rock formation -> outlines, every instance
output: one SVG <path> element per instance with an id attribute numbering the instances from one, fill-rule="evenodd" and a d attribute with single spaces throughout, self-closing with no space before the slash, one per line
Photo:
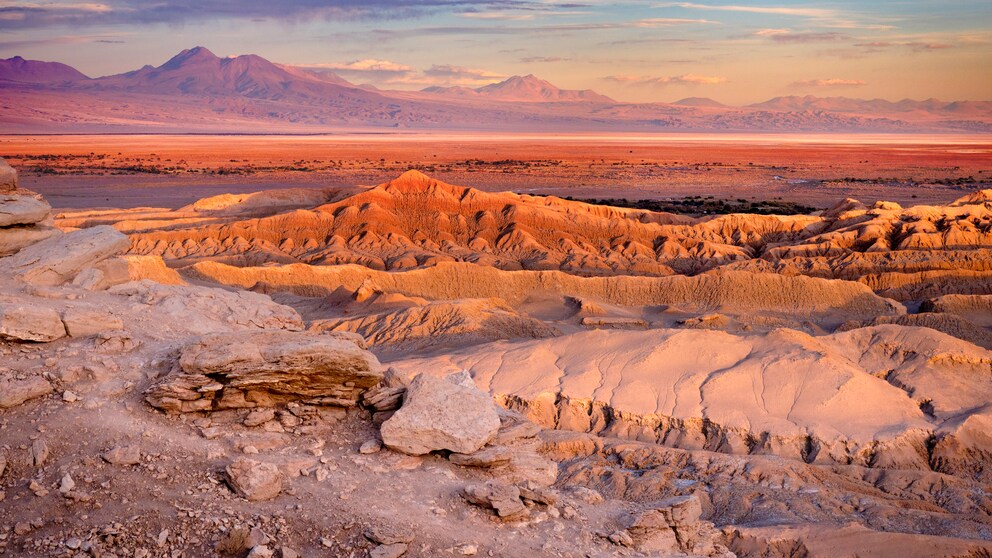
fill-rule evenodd
<path id="1" fill-rule="evenodd" d="M 188 221 L 168 223 L 173 212 L 141 209 L 126 224 L 105 213 L 59 217 L 68 230 L 17 246 L 0 263 L 0 555 L 231 555 L 514 556 L 809 556 L 864 552 L 905 556 L 988 556 L 991 517 L 992 437 L 988 294 L 984 293 L 986 195 L 979 193 L 942 208 L 843 203 L 819 216 L 691 219 L 524 196 L 482 194 L 415 175 L 341 199 L 324 192 L 218 198 L 183 209 Z M 1 196 L 18 197 L 0 235 L 48 225 L 45 202 L 0 179 Z"/>
<path id="2" fill-rule="evenodd" d="M 312 335 L 303 333 L 270 331 L 261 332 L 207 335 L 181 349 L 177 371 L 168 375 L 145 392 L 148 403 L 165 411 L 184 412 L 220 409 L 263 407 L 298 400 L 321 404 L 354 406 L 363 391 L 378 384 L 382 378 L 381 366 L 375 357 L 349 340 L 329 335 Z"/>

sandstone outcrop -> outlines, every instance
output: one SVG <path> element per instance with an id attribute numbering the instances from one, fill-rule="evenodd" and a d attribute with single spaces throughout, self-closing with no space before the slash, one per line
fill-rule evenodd
<path id="1" fill-rule="evenodd" d="M 735 556 L 717 542 L 719 534 L 712 523 L 702 520 L 702 509 L 698 496 L 690 495 L 667 499 L 657 503 L 655 508 L 641 512 L 632 517 L 627 530 L 634 544 L 639 551 L 647 553 L 681 553 L 696 555 L 731 558 Z"/>
<path id="2" fill-rule="evenodd" d="M 300 315 L 293 309 L 276 303 L 268 296 L 246 291 L 229 291 L 223 289 L 160 284 L 151 280 L 146 279 L 114 286 L 107 291 L 137 306 L 131 308 L 132 319 L 138 318 L 145 323 L 153 323 L 164 318 L 168 321 L 182 323 L 182 334 L 191 336 L 230 331 L 263 329 L 300 331 L 304 327 Z"/>
<path id="3" fill-rule="evenodd" d="M 156 383 L 146 391 L 146 399 L 152 405 L 168 412 L 179 412 L 262 407 L 299 400 L 328 405 L 354 406 L 363 392 L 379 383 L 383 376 L 380 363 L 372 354 L 353 343 L 339 338 L 295 332 L 260 331 L 205 336 L 183 348 L 175 371 Z"/>
<path id="4" fill-rule="evenodd" d="M 860 281 L 901 300 L 920 298 L 905 286 L 897 288 L 886 274 L 945 273 L 944 277 L 930 278 L 930 297 L 950 293 L 989 294 L 988 284 L 977 293 L 962 272 L 982 273 L 991 271 L 992 209 L 987 191 L 971 194 L 950 205 L 904 207 L 885 202 L 869 206 L 847 199 L 817 216 L 724 215 L 695 218 L 646 211 L 597 206 L 549 197 L 489 193 L 442 183 L 413 170 L 392 181 L 335 202 L 256 219 L 174 225 L 187 219 L 182 209 L 171 216 L 155 214 L 133 238 L 131 253 L 160 255 L 172 264 L 185 265 L 212 260 L 245 268 L 262 262 L 299 263 L 321 266 L 355 264 L 377 270 L 394 271 L 433 266 L 447 262 L 465 262 L 507 270 L 557 270 L 576 275 L 650 275 L 693 274 L 723 268 Z M 91 226 L 85 219 L 70 215 L 63 217 L 68 226 Z M 93 222 L 114 222 L 109 216 Z"/>
<path id="5" fill-rule="evenodd" d="M 427 374 L 422 374 L 413 379 L 405 395 L 402 406 L 380 427 L 383 442 L 388 448 L 413 455 L 422 455 L 433 451 L 444 450 L 465 454 L 473 453 L 494 439 L 500 429 L 500 420 L 494 403 L 489 395 L 477 389 L 469 377 L 458 373 L 441 379 Z"/>
<path id="6" fill-rule="evenodd" d="M 8 274 L 28 283 L 39 285 L 61 285 L 71 281 L 84 270 L 128 249 L 128 237 L 107 226 L 102 226 L 72 232 L 46 239 L 21 250 L 16 254 L 0 260 L 0 273 Z"/>

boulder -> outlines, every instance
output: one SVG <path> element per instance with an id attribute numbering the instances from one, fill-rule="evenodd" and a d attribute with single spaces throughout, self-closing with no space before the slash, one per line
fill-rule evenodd
<path id="1" fill-rule="evenodd" d="M 34 376 L 19 380 L 15 379 L 6 380 L 0 379 L 0 409 L 13 407 L 21 404 L 31 399 L 46 395 L 54 391 L 53 387 L 45 378 L 38 376 Z"/>
<path id="2" fill-rule="evenodd" d="M 106 452 L 105 451 L 101 456 L 105 462 L 115 465 L 138 465 L 141 461 L 141 454 L 140 447 L 136 445 L 128 445 L 126 446 L 117 446 Z"/>
<path id="3" fill-rule="evenodd" d="M 178 370 L 164 378 L 146 391 L 146 400 L 155 407 L 172 412 L 178 412 L 263 407 L 300 400 L 315 404 L 354 406 L 363 392 L 379 383 L 383 377 L 382 368 L 375 356 L 347 340 L 317 334 L 281 331 L 259 331 L 228 334 L 207 335 L 181 349 Z"/>
<path id="4" fill-rule="evenodd" d="M 33 225 L 46 219 L 50 214 L 51 206 L 46 202 L 33 196 L 16 194 L 0 194 L 0 227 L 9 227 L 19 225 Z"/>
<path id="5" fill-rule="evenodd" d="M 473 504 L 492 509 L 502 518 L 517 518 L 527 514 L 527 509 L 520 497 L 519 489 L 515 486 L 497 481 L 490 481 L 483 484 L 471 484 L 466 486 L 462 492 L 467 501 Z"/>
<path id="6" fill-rule="evenodd" d="M 2 158 L 0 158 L 0 192 L 9 192 L 17 189 L 17 172 Z"/>
<path id="7" fill-rule="evenodd" d="M 240 496 L 250 501 L 260 501 L 275 498 L 282 491 L 283 475 L 275 464 L 263 463 L 245 458 L 239 458 L 229 465 L 226 469 L 227 480 L 232 489 Z"/>
<path id="8" fill-rule="evenodd" d="M 381 425 L 382 442 L 391 449 L 412 455 L 420 455 L 439 450 L 446 450 L 462 454 L 472 454 L 494 439 L 500 427 L 500 419 L 491 397 L 474 386 L 469 378 L 466 384 L 463 373 L 441 378 L 421 373 L 411 383 L 401 408 Z"/>
<path id="9" fill-rule="evenodd" d="M 37 285 L 61 285 L 72 280 L 83 270 L 127 249 L 129 245 L 128 237 L 109 226 L 98 226 L 51 237 L 26 248 L 14 255 L 0 261 L 0 272 L 6 272 L 16 276 L 26 282 Z"/>
<path id="10" fill-rule="evenodd" d="M 66 329 L 58 313 L 53 309 L 41 306 L 34 306 L 0 303 L 0 339 L 5 339 L 17 341 L 48 342 L 66 336 Z"/>

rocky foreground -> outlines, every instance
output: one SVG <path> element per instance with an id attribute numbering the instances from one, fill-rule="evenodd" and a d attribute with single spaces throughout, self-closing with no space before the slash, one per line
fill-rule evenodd
<path id="1" fill-rule="evenodd" d="M 261 254 L 262 240 L 241 241 L 239 226 L 261 231 L 278 221 L 352 264 L 359 253 L 374 263 L 383 251 L 338 241 L 297 218 L 350 223 L 353 204 L 258 218 L 265 205 L 240 199 L 200 204 L 180 216 L 152 209 L 160 245 L 135 230 L 151 225 L 110 216 L 52 216 L 46 201 L 17 187 L 14 171 L 0 164 L 0 529 L 0 555 L 19 556 L 575 556 L 988 556 L 992 551 L 992 448 L 988 400 L 992 397 L 992 355 L 980 342 L 989 331 L 987 292 L 943 293 L 920 306 L 882 296 L 866 282 L 741 269 L 695 275 L 585 277 L 563 269 L 510 271 L 509 255 L 530 241 L 518 234 L 487 258 L 445 262 L 412 257 L 416 270 L 385 272 L 374 265 L 341 265 Z M 824 233 L 846 238 L 845 229 L 804 218 L 784 219 L 798 245 L 818 246 Z M 435 229 L 386 239 L 398 250 L 413 243 L 433 252 L 456 253 L 458 243 Z M 427 220 L 422 207 L 408 200 L 381 214 L 406 224 Z M 911 219 L 902 210 L 854 208 L 857 223 Z M 444 187 L 406 177 L 403 196 L 434 196 Z M 206 232 L 233 250 L 204 257 L 208 238 L 162 239 Z M 985 234 L 979 217 L 978 231 L 966 245 L 978 267 Z M 610 213 L 631 231 L 668 217 L 638 214 L 631 224 Z M 965 204 L 969 218 L 990 214 L 989 204 L 977 198 Z M 597 265 L 613 257 L 603 249 L 580 261 Z M 927 314 L 957 318 L 927 326 Z M 640 261 L 633 243 L 622 264 Z M 503 210 L 503 218 L 520 214 L 520 205 Z M 356 211 L 376 211 L 367 199 Z"/>

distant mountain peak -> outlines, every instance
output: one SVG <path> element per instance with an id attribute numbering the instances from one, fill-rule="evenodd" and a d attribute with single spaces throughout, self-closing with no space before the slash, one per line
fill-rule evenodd
<path id="1" fill-rule="evenodd" d="M 185 49 L 163 64 L 162 68 L 167 69 L 174 69 L 190 63 L 217 61 L 221 60 L 215 54 L 205 47 L 198 46 L 190 49 Z"/>
<path id="2" fill-rule="evenodd" d="M 688 97 L 674 102 L 673 104 L 682 106 L 699 107 L 703 107 L 724 108 L 726 105 L 708 97 Z"/>
<path id="3" fill-rule="evenodd" d="M 70 66 L 56 62 L 48 62 L 33 60 L 27 60 L 20 56 L 15 56 L 7 59 L 0 59 L 0 80 L 5 81 L 27 83 L 59 83 L 63 82 L 89 80 L 87 76 Z"/>
<path id="4" fill-rule="evenodd" d="M 551 83 L 532 74 L 522 76 L 516 75 L 507 78 L 499 82 L 472 89 L 461 86 L 445 87 L 429 87 L 421 91 L 451 97 L 470 98 L 481 97 L 499 101 L 526 102 L 591 102 L 612 103 L 616 101 L 590 90 L 571 90 L 561 89 Z"/>

